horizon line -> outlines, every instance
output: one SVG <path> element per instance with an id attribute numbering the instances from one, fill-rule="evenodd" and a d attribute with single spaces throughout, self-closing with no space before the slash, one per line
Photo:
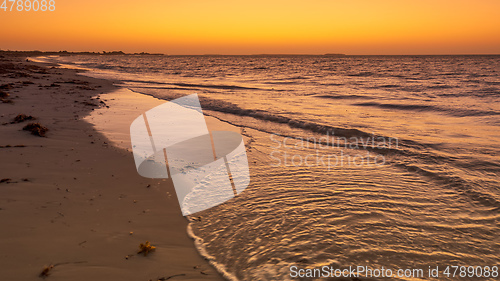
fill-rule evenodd
<path id="1" fill-rule="evenodd" d="M 64 50 L 56 51 L 49 51 L 31 50 L 27 51 L 23 50 L 4 50 L 0 49 L 0 53 L 14 53 L 23 54 L 33 53 L 52 54 L 84 54 L 107 55 L 150 55 L 173 56 L 337 56 L 341 57 L 356 56 L 499 56 L 500 53 L 474 53 L 452 54 L 354 54 L 332 53 L 315 54 L 313 53 L 266 53 L 244 54 L 219 54 L 215 53 L 211 54 L 177 54 L 155 53 L 147 52 L 143 51 L 139 52 L 124 52 L 119 50 L 109 51 L 68 51 Z"/>

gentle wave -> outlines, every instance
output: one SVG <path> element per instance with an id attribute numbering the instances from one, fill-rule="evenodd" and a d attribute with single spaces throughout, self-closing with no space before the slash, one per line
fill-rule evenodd
<path id="1" fill-rule="evenodd" d="M 131 83 L 141 84 L 164 85 L 170 85 L 174 86 L 185 87 L 186 89 L 199 88 L 206 88 L 232 90 L 264 90 L 259 88 L 253 87 L 247 87 L 234 85 L 214 84 L 200 84 L 186 83 L 164 82 L 154 81 L 140 80 L 125 79 L 120 81 Z M 134 85 L 135 88 L 138 85 Z M 165 89 L 169 89 L 171 88 L 167 88 Z"/>
<path id="2" fill-rule="evenodd" d="M 432 105 L 410 104 L 394 104 L 390 103 L 368 102 L 362 103 L 354 103 L 353 105 L 359 106 L 370 107 L 376 107 L 386 109 L 404 110 L 417 111 L 432 111 L 437 112 L 446 113 L 450 115 L 461 117 L 468 116 L 485 116 L 500 115 L 500 112 L 496 111 L 479 110 L 467 109 L 445 108 L 441 107 Z"/>
<path id="3" fill-rule="evenodd" d="M 329 99 L 373 99 L 373 97 L 357 95 L 354 94 L 350 95 L 335 94 L 332 94 L 328 95 L 313 95 L 313 97 Z"/>
<path id="4" fill-rule="evenodd" d="M 224 101 L 211 99 L 200 95 L 199 99 L 203 109 L 221 112 L 241 116 L 246 116 L 261 120 L 282 124 L 286 124 L 293 128 L 297 128 L 321 134 L 329 134 L 347 138 L 354 137 L 372 137 L 373 135 L 358 129 L 337 127 L 305 121 L 298 120 L 288 117 L 269 113 L 265 111 L 244 109 L 234 104 Z M 135 88 L 131 88 L 132 91 L 148 94 Z"/>

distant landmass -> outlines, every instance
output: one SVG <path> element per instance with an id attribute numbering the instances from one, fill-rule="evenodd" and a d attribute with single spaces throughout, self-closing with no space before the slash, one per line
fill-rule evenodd
<path id="1" fill-rule="evenodd" d="M 73 52 L 62 50 L 64 51 L 40 51 L 36 50 L 30 51 L 18 51 L 4 50 L 0 50 L 0 55 L 17 56 L 33 56 L 54 55 L 58 55 L 62 56 L 69 55 L 140 55 L 163 56 L 168 56 L 168 54 L 143 52 L 137 53 L 126 53 L 122 51 L 109 51 L 95 52 Z M 235 55 L 213 54 L 205 54 L 199 56 L 323 56 L 342 57 L 347 56 L 346 54 L 328 53 L 323 55 L 319 54 L 262 54 L 240 55 Z M 186 56 L 184 55 L 178 55 L 181 56 Z"/>
<path id="2" fill-rule="evenodd" d="M 32 56 L 55 55 L 62 55 L 60 56 L 69 55 L 146 55 L 159 56 L 163 56 L 166 54 L 156 53 L 149 53 L 145 52 L 137 53 L 126 53 L 122 51 L 117 51 L 105 52 L 107 51 L 99 52 L 79 52 L 57 51 L 36 51 L 38 50 L 30 51 L 20 51 L 0 50 L 0 55 L 19 56 Z"/>

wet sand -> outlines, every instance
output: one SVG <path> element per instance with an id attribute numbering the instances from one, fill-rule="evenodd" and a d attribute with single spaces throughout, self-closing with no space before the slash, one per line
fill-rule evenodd
<path id="1" fill-rule="evenodd" d="M 47 280 L 223 280 L 220 276 L 198 253 L 186 231 L 188 220 L 181 215 L 174 189 L 170 180 L 155 180 L 143 178 L 137 174 L 131 152 L 115 145 L 93 125 L 83 119 L 92 112 L 99 115 L 113 117 L 113 108 L 117 105 L 107 96 L 119 89 L 109 81 L 85 77 L 77 74 L 75 70 L 52 68 L 53 66 L 30 62 L 21 57 L 2 57 L 0 63 L 0 94 L 4 93 L 0 105 L 0 234 L 0 271 L 2 280 L 40 280 L 40 274 L 46 268 Z M 22 129 L 29 123 L 38 123 L 49 129 L 43 138 Z M 149 241 L 157 249 L 146 256 L 137 254 L 140 244 Z M 37 118 L 19 123 L 11 123 L 20 113 Z"/>

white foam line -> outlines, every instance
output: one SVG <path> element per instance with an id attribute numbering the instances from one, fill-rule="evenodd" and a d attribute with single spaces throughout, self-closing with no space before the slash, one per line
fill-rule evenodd
<path id="1" fill-rule="evenodd" d="M 224 265 L 217 262 L 214 256 L 210 255 L 207 251 L 203 239 L 195 235 L 192 229 L 192 223 L 190 222 L 187 227 L 187 232 L 189 237 L 191 237 L 194 241 L 195 247 L 198 251 L 200 255 L 208 261 L 226 280 L 233 281 L 239 281 L 239 280 L 236 276 L 232 274 L 227 271 L 225 266 Z"/>

